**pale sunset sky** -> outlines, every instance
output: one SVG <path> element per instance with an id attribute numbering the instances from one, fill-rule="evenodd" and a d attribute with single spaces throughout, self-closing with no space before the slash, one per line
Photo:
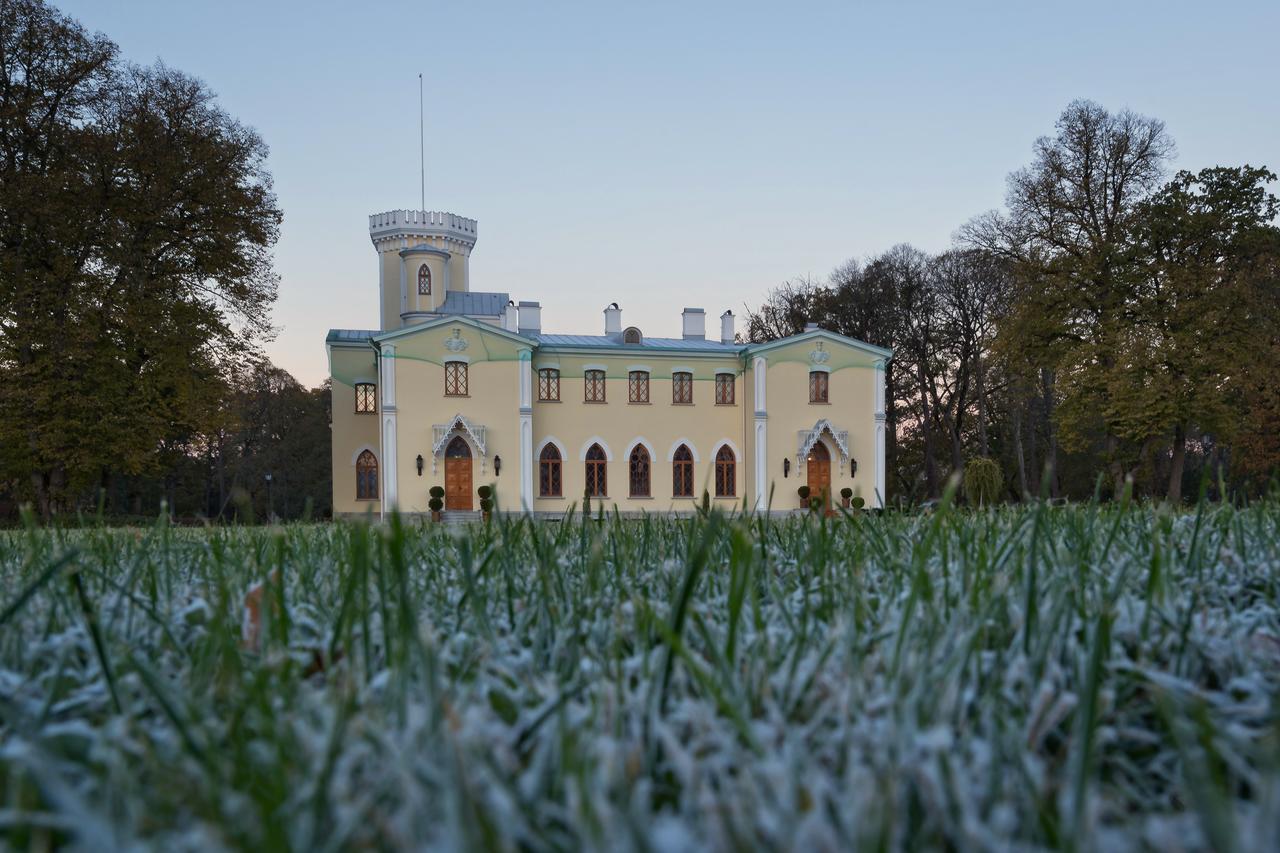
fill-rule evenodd
<path id="1" fill-rule="evenodd" d="M 681 307 L 704 307 L 711 326 L 726 307 L 741 316 L 782 280 L 802 275 L 824 276 L 839 263 L 909 241 L 928 251 L 943 250 L 966 219 L 1002 203 L 1006 174 L 1029 161 L 1035 137 L 1053 132 L 1054 120 L 1071 99 L 1085 98 L 1163 119 L 1178 145 L 1176 169 L 1249 163 L 1280 169 L 1280 2 L 916 2 L 772 3 L 348 2 L 262 0 L 53 0 L 61 10 L 118 42 L 124 57 L 143 64 L 158 60 L 205 80 L 226 110 L 265 137 L 284 222 L 274 261 L 281 280 L 270 357 L 310 386 L 327 376 L 324 337 L 329 327 L 376 328 L 378 282 L 366 215 L 419 203 L 418 72 L 425 75 L 426 206 L 479 219 L 479 240 L 472 257 L 471 287 L 542 302 L 544 331 L 600 334 L 604 305 L 619 301 L 625 322 L 655 336 L 678 336 Z"/>

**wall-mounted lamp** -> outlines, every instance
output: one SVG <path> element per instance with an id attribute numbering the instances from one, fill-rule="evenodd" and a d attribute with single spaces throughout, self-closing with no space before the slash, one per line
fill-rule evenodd
<path id="1" fill-rule="evenodd" d="M 856 459 L 851 457 L 849 461 L 850 473 L 850 478 L 856 476 L 857 467 L 858 467 Z"/>
<path id="2" fill-rule="evenodd" d="M 783 464 L 784 474 L 784 478 L 789 477 L 789 474 L 791 466 L 791 461 L 789 457 L 785 457 Z"/>
<path id="3" fill-rule="evenodd" d="M 500 475 L 501 467 L 502 464 L 500 455 L 495 455 L 494 460 L 494 470 L 495 476 Z"/>
<path id="4" fill-rule="evenodd" d="M 416 468 L 418 476 L 422 476 L 424 468 L 424 459 L 422 455 L 418 454 L 416 458 Z"/>

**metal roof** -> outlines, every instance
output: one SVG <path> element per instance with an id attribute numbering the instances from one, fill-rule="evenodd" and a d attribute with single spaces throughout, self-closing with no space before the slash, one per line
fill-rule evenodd
<path id="1" fill-rule="evenodd" d="M 531 336 L 541 344 L 552 346 L 603 348 L 611 348 L 642 351 L 650 349 L 673 350 L 696 352 L 713 352 L 727 354 L 735 354 L 744 349 L 744 345 L 733 343 L 723 343 L 718 340 L 704 339 L 664 338 L 644 337 L 641 344 L 623 344 L 621 335 L 596 336 L 589 335 L 539 334 Z"/>
<path id="2" fill-rule="evenodd" d="M 382 332 L 375 330 L 341 329 L 330 329 L 326 337 L 326 342 L 364 342 L 380 334 Z"/>
<path id="3" fill-rule="evenodd" d="M 510 301 L 509 294 L 504 292 L 475 292 L 447 291 L 445 300 L 436 313 L 451 315 L 459 314 L 493 316 L 501 315 Z"/>

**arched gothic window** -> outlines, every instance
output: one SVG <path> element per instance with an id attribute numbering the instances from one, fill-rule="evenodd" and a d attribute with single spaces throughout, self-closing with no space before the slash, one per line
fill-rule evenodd
<path id="1" fill-rule="evenodd" d="M 650 455 L 643 445 L 638 444 L 632 451 L 629 458 L 629 481 L 631 497 L 649 497 L 651 493 L 650 488 L 650 476 L 651 462 Z"/>
<path id="2" fill-rule="evenodd" d="M 606 468 L 607 458 L 603 449 L 598 443 L 592 445 L 588 450 L 586 456 L 586 492 L 593 497 L 607 497 L 607 477 Z"/>
<path id="3" fill-rule="evenodd" d="M 431 275 L 429 267 L 423 263 L 418 270 L 417 281 L 419 295 L 431 295 Z"/>
<path id="4" fill-rule="evenodd" d="M 673 454 L 673 497 L 694 497 L 694 465 L 692 453 L 686 445 L 681 444 Z"/>
<path id="5" fill-rule="evenodd" d="M 552 444 L 547 444 L 540 453 L 539 466 L 540 470 L 539 483 L 539 497 L 562 497 L 562 457 L 557 447 Z"/>
<path id="6" fill-rule="evenodd" d="M 715 481 L 716 497 L 734 497 L 736 493 L 736 462 L 734 454 L 728 445 L 723 445 L 717 453 L 716 460 L 716 474 Z"/>
<path id="7" fill-rule="evenodd" d="M 365 450 L 357 456 L 356 467 L 356 482 L 357 500 L 377 500 L 379 496 L 378 475 L 378 465 L 375 455 L 369 450 Z"/>

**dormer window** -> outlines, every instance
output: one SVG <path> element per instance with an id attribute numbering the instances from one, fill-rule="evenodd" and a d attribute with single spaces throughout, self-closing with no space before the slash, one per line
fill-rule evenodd
<path id="1" fill-rule="evenodd" d="M 419 267 L 417 278 L 418 292 L 419 295 L 431 295 L 431 275 L 430 270 L 425 263 Z"/>
<path id="2" fill-rule="evenodd" d="M 635 327 L 629 327 L 623 331 L 623 344 L 638 345 L 643 343 L 642 335 L 639 329 Z"/>

